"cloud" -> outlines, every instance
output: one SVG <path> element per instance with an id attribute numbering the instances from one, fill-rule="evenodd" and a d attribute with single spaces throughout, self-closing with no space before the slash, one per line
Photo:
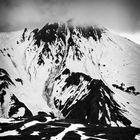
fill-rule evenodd
<path id="1" fill-rule="evenodd" d="M 0 0 L 0 31 L 10 31 L 17 30 L 21 29 L 25 27 L 31 28 L 40 27 L 47 23 L 47 22 L 58 21 L 65 21 L 71 19 L 71 18 L 75 20 L 80 23 L 92 23 L 90 24 L 98 23 L 110 29 L 114 30 L 118 32 L 135 32 L 139 31 L 140 23 L 140 15 L 139 17 L 140 10 L 138 5 L 140 4 L 139 0 L 84 0 L 32 0 Z"/>

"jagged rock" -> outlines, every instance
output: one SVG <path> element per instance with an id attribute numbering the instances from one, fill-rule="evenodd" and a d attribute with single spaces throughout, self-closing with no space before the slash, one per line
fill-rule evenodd
<path id="1" fill-rule="evenodd" d="M 0 68 L 0 83 L 1 81 L 0 88 L 0 101 L 1 105 L 0 108 L 1 112 L 0 113 L 0 117 L 28 117 L 32 116 L 32 114 L 30 110 L 23 104 L 25 103 L 22 103 L 18 100 L 14 94 L 12 94 L 8 91 L 10 88 L 10 86 L 15 86 L 15 85 L 11 79 L 10 78 L 10 74 L 9 76 L 8 72 L 3 69 Z"/>

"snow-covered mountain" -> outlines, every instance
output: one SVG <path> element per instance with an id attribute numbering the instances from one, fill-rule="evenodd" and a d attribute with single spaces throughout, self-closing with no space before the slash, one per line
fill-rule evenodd
<path id="1" fill-rule="evenodd" d="M 105 28 L 96 25 L 92 26 L 88 25 L 78 25 L 72 22 L 60 23 L 47 24 L 41 29 L 27 30 L 8 33 L 0 33 L 0 104 L 1 102 L 0 111 L 0 117 L 5 118 L 30 117 L 38 114 L 38 112 L 44 112 L 57 118 L 58 119 L 64 119 L 77 120 L 84 123 L 91 124 L 97 124 L 107 126 L 130 126 L 140 127 L 140 101 L 139 103 L 140 95 L 140 89 L 139 85 L 140 81 L 140 75 L 139 71 L 140 65 L 140 46 L 127 39 L 114 34 L 110 32 Z"/>

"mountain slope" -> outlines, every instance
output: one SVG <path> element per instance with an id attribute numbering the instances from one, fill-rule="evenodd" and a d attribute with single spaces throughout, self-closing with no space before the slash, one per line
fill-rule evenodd
<path id="1" fill-rule="evenodd" d="M 24 104 L 24 112 L 22 116 L 25 116 L 27 109 L 30 114 L 36 115 L 40 110 L 49 114 L 54 114 L 55 117 L 60 118 L 77 119 L 84 122 L 94 124 L 99 124 L 115 126 L 128 126 L 131 124 L 140 127 L 139 113 L 140 113 L 138 98 L 139 100 L 139 72 L 138 70 L 140 66 L 139 63 L 140 50 L 139 46 L 126 39 L 110 33 L 107 29 L 97 26 L 87 26 L 77 25 L 67 22 L 69 23 L 61 23 L 47 24 L 41 29 L 36 29 L 32 31 L 27 29 L 14 33 L 9 33 L 11 34 L 4 33 L 0 35 L 1 46 L 0 49 L 0 68 L 6 71 L 10 77 L 10 81 L 12 81 L 5 96 L 1 88 L 1 102 L 7 102 L 6 96 L 13 94 L 15 98 Z M 123 82 L 126 87 L 134 86 L 137 93 L 137 95 L 131 94 L 114 88 L 111 84 L 120 86 Z M 8 103 L 7 111 L 1 112 L 1 116 L 11 117 L 8 113 L 12 105 Z M 1 110 L 3 110 L 3 106 L 1 104 Z"/>

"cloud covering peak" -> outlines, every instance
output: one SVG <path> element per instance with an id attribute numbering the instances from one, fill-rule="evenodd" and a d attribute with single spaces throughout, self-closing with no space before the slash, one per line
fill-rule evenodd
<path id="1" fill-rule="evenodd" d="M 59 21 L 66 21 L 72 18 L 80 23 L 92 23 L 90 24 L 98 23 L 108 28 L 118 32 L 135 32 L 139 31 L 140 23 L 140 17 L 139 13 L 140 13 L 139 7 L 140 3 L 139 0 L 84 0 L 70 0 L 72 1 L 66 0 L 21 0 L 0 0 L 0 31 L 10 31 L 22 29 L 26 27 L 31 28 L 37 27 L 41 27 L 42 26 L 48 22 Z"/>

